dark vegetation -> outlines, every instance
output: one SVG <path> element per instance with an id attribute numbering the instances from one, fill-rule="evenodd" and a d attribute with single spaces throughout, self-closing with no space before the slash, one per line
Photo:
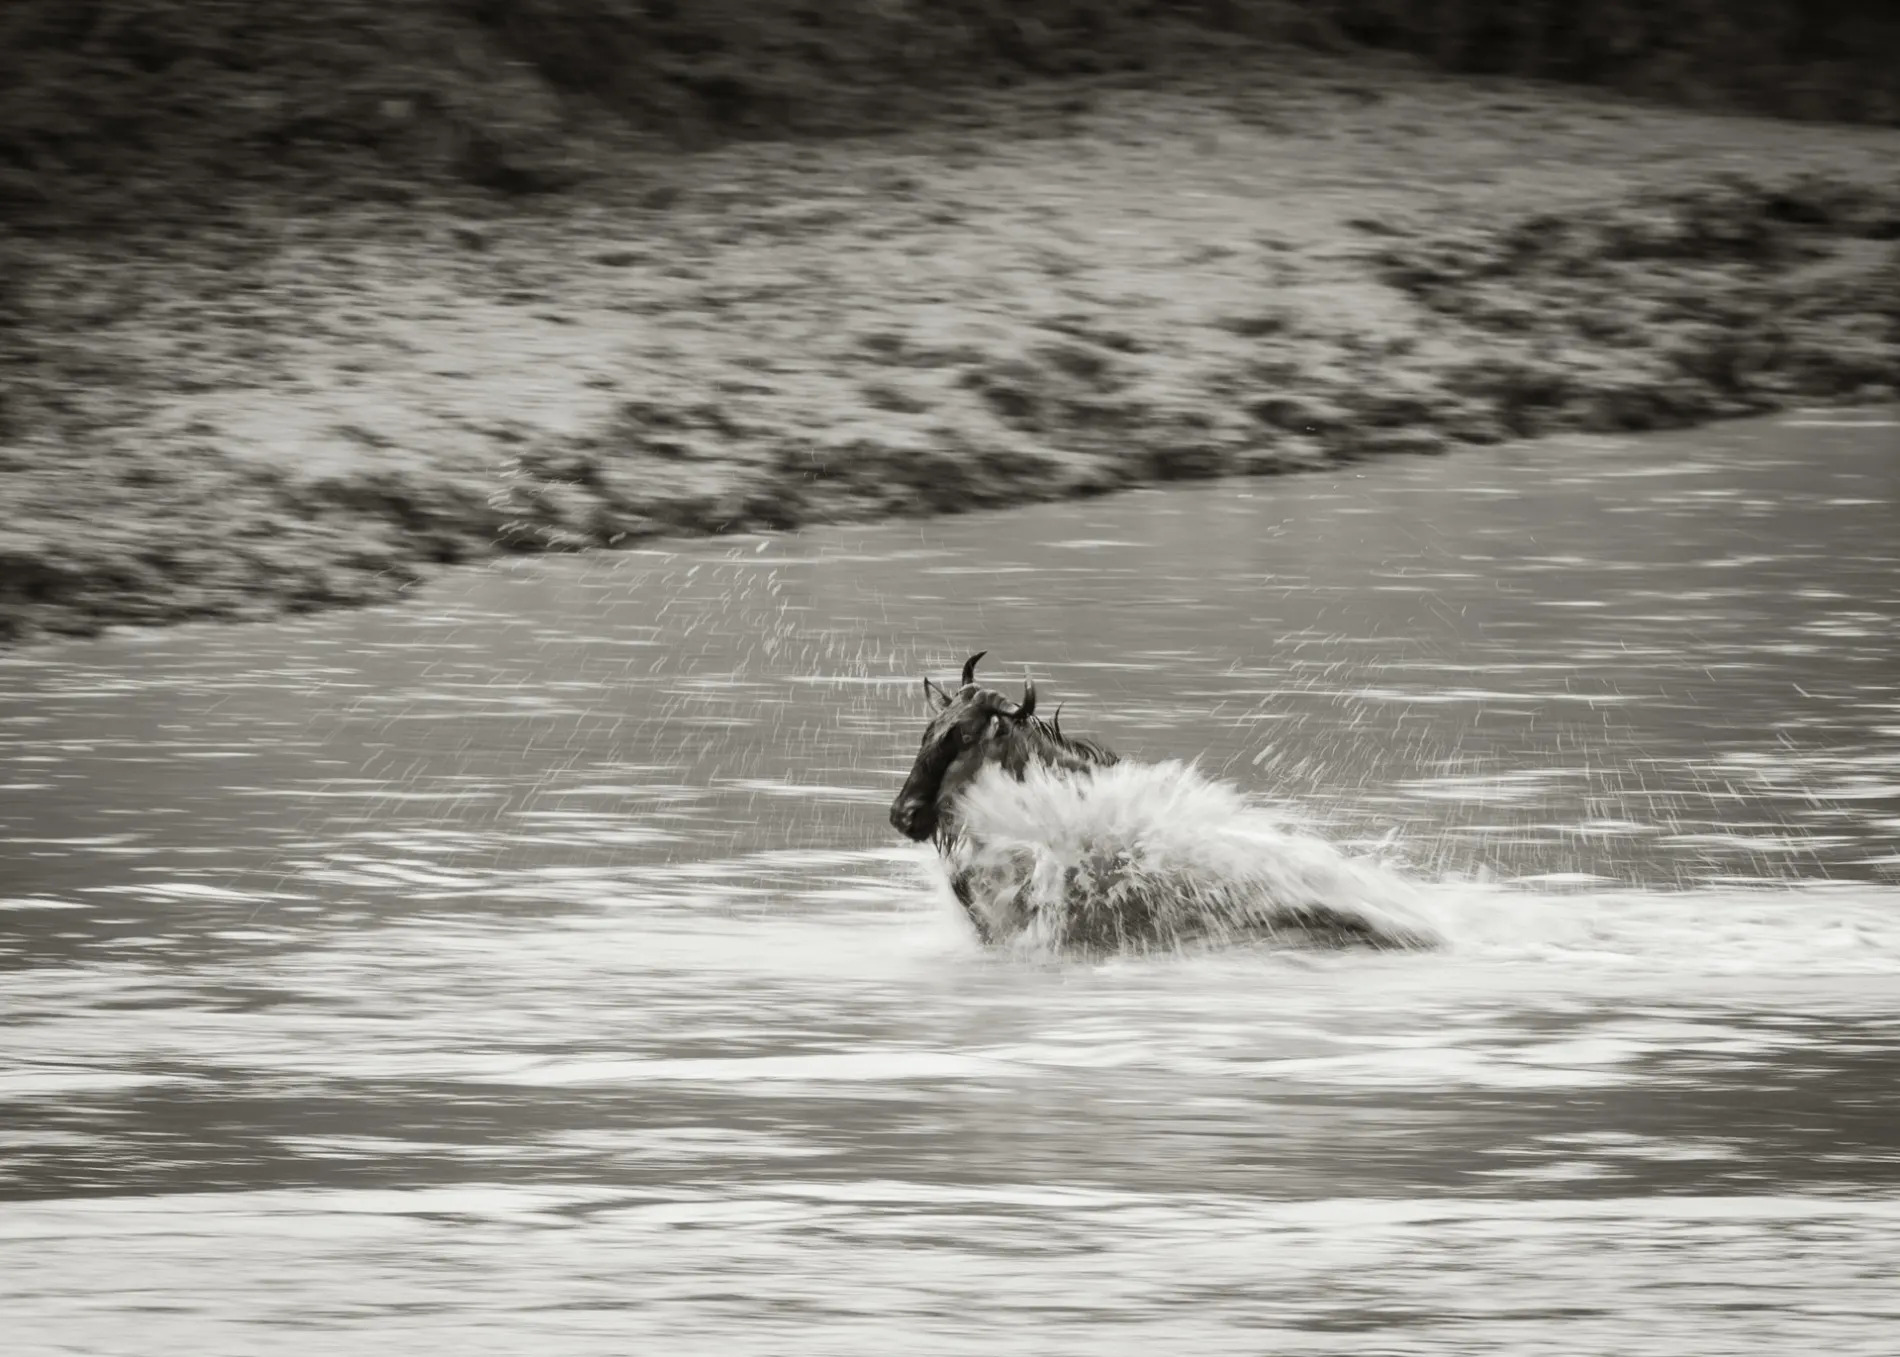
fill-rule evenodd
<path id="1" fill-rule="evenodd" d="M 596 169 L 599 143 L 640 134 L 694 146 L 719 138 L 854 133 L 912 121 L 960 88 L 992 87 L 1035 77 L 1149 72 L 1228 51 L 1235 40 L 1265 39 L 1343 52 L 1355 44 L 1414 52 L 1451 71 L 1547 77 L 1756 112 L 1889 124 L 1900 122 L 1900 9 L 1887 0 L 1017 0 L 158 0 L 9 0 L 0 7 L 0 208 L 18 215 L 121 217 L 160 206 L 176 214 L 254 182 L 321 173 L 323 190 L 402 195 L 418 174 L 454 177 L 507 193 L 557 189 Z M 333 177 L 338 157 L 355 169 L 346 185 Z"/>
<path id="2" fill-rule="evenodd" d="M 1591 84 L 1687 103 L 1783 116 L 1887 124 L 1900 123 L 1900 8 L 1884 0 L 1324 0 L 1308 8 L 1324 13 L 1353 42 L 1420 53 L 1447 71 L 1523 76 Z M 1249 8 L 1240 0 L 1227 8 Z"/>

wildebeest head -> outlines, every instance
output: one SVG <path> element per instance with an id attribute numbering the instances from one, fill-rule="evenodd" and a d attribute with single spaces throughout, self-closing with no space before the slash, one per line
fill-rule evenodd
<path id="1" fill-rule="evenodd" d="M 959 689 L 948 693 L 926 676 L 923 687 L 935 713 L 924 734 L 918 758 L 890 810 L 891 825 L 912 840 L 921 841 L 938 832 L 955 797 L 989 762 L 1000 762 L 1020 774 L 1022 734 L 1033 716 L 1036 700 L 1034 682 L 1027 679 L 1020 703 L 975 683 L 975 666 L 986 652 L 979 652 L 964 663 Z"/>

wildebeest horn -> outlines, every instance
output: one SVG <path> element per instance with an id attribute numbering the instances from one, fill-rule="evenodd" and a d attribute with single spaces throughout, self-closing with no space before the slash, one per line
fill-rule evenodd
<path id="1" fill-rule="evenodd" d="M 1008 718 L 1017 720 L 1026 719 L 1033 714 L 1036 702 L 1036 694 L 1033 680 L 1026 678 L 1024 696 L 1021 703 L 1014 703 L 999 694 L 989 694 L 991 709 Z"/>
<path id="2" fill-rule="evenodd" d="M 986 651 L 976 653 L 968 658 L 963 665 L 961 677 L 961 685 L 970 686 L 974 681 L 977 663 L 988 653 Z"/>

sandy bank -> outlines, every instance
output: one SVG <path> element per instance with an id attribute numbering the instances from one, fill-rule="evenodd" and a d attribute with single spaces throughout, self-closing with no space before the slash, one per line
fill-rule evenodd
<path id="1" fill-rule="evenodd" d="M 0 638 L 201 616 L 253 617 L 393 597 L 441 565 L 501 552 L 609 547 L 653 538 L 1088 495 L 1155 480 L 1291 471 L 1389 452 L 1427 453 L 1559 429 L 1637 430 L 1760 411 L 1794 400 L 1891 399 L 1900 366 L 1900 132 L 1701 115 L 1522 82 L 1477 82 L 1307 58 L 1149 89 L 1079 80 L 991 96 L 961 119 L 895 137 L 628 159 L 622 174 L 524 208 L 473 195 L 309 211 L 256 195 L 217 223 L 87 238 L 0 238 Z"/>

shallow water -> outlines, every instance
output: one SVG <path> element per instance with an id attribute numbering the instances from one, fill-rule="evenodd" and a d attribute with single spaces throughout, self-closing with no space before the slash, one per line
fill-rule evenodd
<path id="1" fill-rule="evenodd" d="M 1891 412 L 1831 413 L 1637 441 L 1573 440 L 1279 481 L 1187 487 L 994 515 L 705 543 L 587 560 L 525 560 L 444 579 L 406 607 L 261 627 L 180 629 L 0 656 L 0 1292 L 10 1353 L 217 1353 L 1124 1352 L 1892 1353 L 1900 1297 L 1900 428 Z M 1066 725 L 1143 759 L 1193 758 L 1340 846 L 1402 864 L 1449 942 L 1418 956 L 1223 952 L 1086 964 L 982 955 L 885 813 L 924 721 L 917 680 L 985 647 L 992 679 L 1031 670 Z"/>

